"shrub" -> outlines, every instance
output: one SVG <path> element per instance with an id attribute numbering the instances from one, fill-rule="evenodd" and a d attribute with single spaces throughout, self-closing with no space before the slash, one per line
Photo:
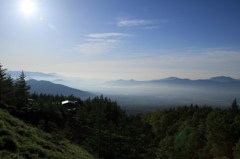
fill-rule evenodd
<path id="1" fill-rule="evenodd" d="M 0 128 L 0 136 L 12 136 L 12 134 L 9 130 L 2 128 Z"/>
<path id="2" fill-rule="evenodd" d="M 17 143 L 13 137 L 8 136 L 4 136 L 0 141 L 0 150 L 8 150 L 14 152 L 16 152 L 18 148 Z"/>
<path id="3" fill-rule="evenodd" d="M 46 154 L 46 150 L 45 152 L 44 149 L 41 147 L 37 145 L 33 144 L 29 145 L 27 145 L 23 147 L 22 148 L 23 156 L 25 156 L 27 158 L 33 158 L 33 156 L 37 156 L 41 158 L 45 158 Z"/>

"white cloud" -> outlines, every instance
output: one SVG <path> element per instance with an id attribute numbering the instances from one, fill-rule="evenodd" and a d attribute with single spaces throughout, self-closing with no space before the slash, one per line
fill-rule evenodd
<path id="1" fill-rule="evenodd" d="M 94 33 L 86 35 L 86 37 L 91 38 L 95 38 L 99 39 L 104 38 L 119 38 L 129 36 L 128 34 L 113 32 L 109 33 Z"/>
<path id="2" fill-rule="evenodd" d="M 162 19 L 152 20 L 144 19 L 128 18 L 116 18 L 116 25 L 119 27 L 140 27 L 144 29 L 152 30 L 153 29 L 157 29 L 161 27 L 162 25 L 171 24 L 174 22 L 168 19 Z"/>
<path id="3" fill-rule="evenodd" d="M 146 26 L 151 25 L 155 22 L 149 20 L 139 19 L 123 19 L 119 18 L 118 20 L 117 18 L 117 25 L 121 27 L 127 26 L 125 27 L 138 26 Z"/>
<path id="4" fill-rule="evenodd" d="M 93 56 L 105 54 L 110 52 L 111 51 L 115 48 L 119 47 L 122 42 L 122 38 L 129 36 L 128 34 L 113 32 L 110 32 L 106 33 L 92 33 L 85 36 L 85 42 L 77 45 L 77 46 L 74 47 L 74 50 L 84 55 Z"/>
<path id="5" fill-rule="evenodd" d="M 162 21 L 154 20 L 139 19 L 123 18 L 117 18 L 117 26 L 122 27 L 142 27 L 146 29 L 155 29 L 159 28 L 159 22 L 162 23 Z"/>

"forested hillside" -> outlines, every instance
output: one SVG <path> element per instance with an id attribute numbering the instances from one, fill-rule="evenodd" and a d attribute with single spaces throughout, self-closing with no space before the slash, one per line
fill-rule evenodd
<path id="1" fill-rule="evenodd" d="M 229 109 L 221 109 L 208 107 L 190 106 L 181 107 L 145 114 L 143 118 L 152 126 L 152 130 L 155 136 L 154 138 L 155 148 L 155 154 L 157 158 L 164 159 L 210 159 L 240 159 L 240 115 L 236 100 L 234 101 Z"/>
<path id="2" fill-rule="evenodd" d="M 6 110 L 11 114 L 27 123 L 32 125 L 44 131 L 59 137 L 66 138 L 72 142 L 86 149 L 97 158 L 151 158 L 155 155 L 151 151 L 151 139 L 153 138 L 153 134 L 151 130 L 150 125 L 142 121 L 140 116 L 129 116 L 114 102 L 107 98 L 102 96 L 93 98 L 93 99 L 82 100 L 73 96 L 65 96 L 41 94 L 29 94 L 29 86 L 27 86 L 24 73 L 22 72 L 16 82 L 13 82 L 12 78 L 6 74 L 6 70 L 1 67 L 0 72 L 1 77 L 0 86 L 1 90 L 0 94 L 1 108 Z M 76 109 L 72 111 L 69 111 L 60 103 L 65 100 L 76 101 Z"/>
<path id="3" fill-rule="evenodd" d="M 56 134 L 49 134 L 42 131 L 36 128 L 31 127 L 18 119 L 13 117 L 7 112 L 0 109 L 0 159 L 10 159 L 37 158 L 44 159 L 48 158 L 55 159 L 93 159 L 93 157 L 85 150 L 76 145 L 72 144 L 67 140 L 60 136 Z"/>
<path id="4" fill-rule="evenodd" d="M 215 108 L 204 106 L 183 106 L 130 116 L 115 102 L 107 98 L 102 96 L 84 100 L 71 96 L 67 96 L 40 94 L 28 94 L 29 87 L 26 85 L 24 73 L 21 73 L 15 84 L 5 71 L 1 66 L 0 73 L 0 96 L 1 108 L 25 122 L 41 130 L 51 134 L 48 141 L 53 143 L 61 139 L 68 145 L 67 139 L 77 145 L 84 148 L 96 158 L 107 159 L 149 159 L 153 158 L 166 159 L 240 159 L 240 114 L 236 99 L 225 109 Z M 46 139 L 45 135 L 34 135 L 34 145 L 40 142 L 36 149 L 31 150 L 31 145 L 25 149 L 20 146 L 20 143 L 31 140 L 32 136 L 27 132 L 28 127 L 18 120 L 1 110 L 1 119 L 2 121 L 0 134 L 1 136 L 0 153 L 6 156 L 5 154 L 13 156 L 27 152 L 34 154 L 40 152 L 40 154 L 46 157 L 49 151 L 57 151 L 63 146 L 59 143 L 50 147 L 54 149 L 45 150 Z M 76 109 L 69 110 L 60 103 L 65 100 L 74 101 Z M 73 154 L 65 153 L 66 158 L 76 158 L 77 154 Z M 69 153 L 74 148 L 70 145 L 64 146 Z M 32 134 L 39 134 L 40 130 L 34 129 Z M 15 125 L 17 130 L 11 127 L 11 125 Z M 45 158 L 39 155 L 35 158 Z M 23 140 L 17 140 L 24 136 Z M 11 122 L 12 119 L 17 122 Z M 20 129 L 18 133 L 17 126 Z"/>

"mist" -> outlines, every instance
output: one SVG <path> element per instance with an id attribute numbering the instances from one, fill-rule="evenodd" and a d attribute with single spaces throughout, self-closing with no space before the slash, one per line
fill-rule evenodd
<path id="1" fill-rule="evenodd" d="M 74 77 L 68 77 L 57 74 L 52 73 L 30 72 L 25 72 L 27 79 L 31 79 L 42 80 L 50 81 L 54 83 L 60 84 L 81 90 L 91 92 L 96 95 L 103 95 L 117 101 L 120 106 L 129 111 L 134 110 L 134 111 L 139 110 L 139 111 L 146 110 L 161 109 L 167 107 L 173 107 L 187 105 L 211 106 L 218 107 L 229 107 L 234 99 L 240 100 L 240 80 L 235 79 L 228 77 L 222 76 L 203 80 L 199 80 L 181 79 L 176 77 L 172 77 L 164 79 L 156 80 L 145 81 L 127 80 L 116 80 L 110 81 L 95 79 L 85 79 Z M 9 71 L 9 75 L 10 74 L 16 79 L 20 71 Z"/>

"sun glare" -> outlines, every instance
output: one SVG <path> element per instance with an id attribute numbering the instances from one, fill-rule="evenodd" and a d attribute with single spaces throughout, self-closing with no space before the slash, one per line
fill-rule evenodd
<path id="1" fill-rule="evenodd" d="M 25 16 L 29 16 L 33 15 L 36 9 L 36 8 L 35 4 L 33 0 L 22 0 L 20 7 L 21 11 Z"/>

